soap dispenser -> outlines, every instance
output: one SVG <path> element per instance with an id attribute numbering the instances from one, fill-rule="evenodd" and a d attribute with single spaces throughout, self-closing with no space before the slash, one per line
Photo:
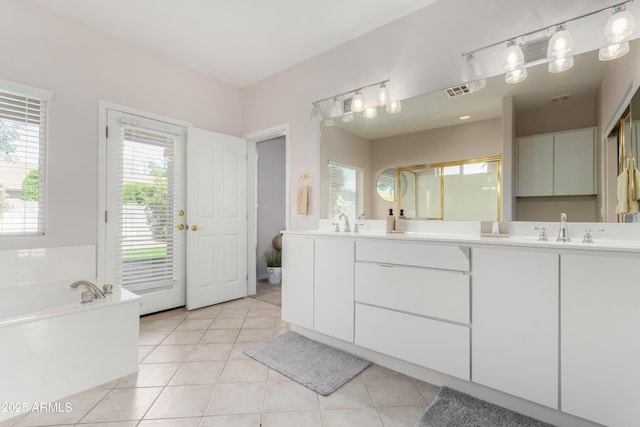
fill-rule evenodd
<path id="1" fill-rule="evenodd" d="M 393 209 L 389 209 L 389 213 L 386 220 L 386 232 L 393 232 L 395 229 L 395 218 L 393 213 Z"/>
<path id="2" fill-rule="evenodd" d="M 395 227 L 395 231 L 400 232 L 404 232 L 405 230 L 405 221 L 404 210 L 400 208 L 400 213 L 397 219 L 396 220 Z"/>

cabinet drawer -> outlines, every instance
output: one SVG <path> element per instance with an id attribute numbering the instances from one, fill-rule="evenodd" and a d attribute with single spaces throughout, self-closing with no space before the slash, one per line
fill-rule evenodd
<path id="1" fill-rule="evenodd" d="M 463 323 L 470 323 L 470 295 L 469 276 L 457 272 L 430 270 L 419 268 L 357 262 L 355 272 L 355 297 L 356 301 L 404 311 L 421 315 Z"/>
<path id="2" fill-rule="evenodd" d="M 438 321 L 378 308 L 368 306 L 356 303 L 356 309 L 355 344 L 440 372 L 465 380 L 470 380 L 470 331 L 468 327 Z"/>
<path id="3" fill-rule="evenodd" d="M 358 240 L 356 244 L 356 261 L 363 261 L 414 266 L 463 271 L 469 271 L 469 248 L 465 246 L 426 244 L 422 242 L 406 242 L 370 240 Z"/>

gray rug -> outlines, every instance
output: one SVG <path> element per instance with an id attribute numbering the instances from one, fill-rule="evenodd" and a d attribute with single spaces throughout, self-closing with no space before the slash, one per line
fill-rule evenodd
<path id="1" fill-rule="evenodd" d="M 415 427 L 554 427 L 548 424 L 499 406 L 487 402 L 446 387 L 442 387 L 433 400 Z"/>
<path id="2" fill-rule="evenodd" d="M 370 362 L 345 352 L 314 341 L 291 331 L 244 350 L 245 354 L 312 390 L 323 396 L 329 395 L 365 369 L 370 366 Z"/>

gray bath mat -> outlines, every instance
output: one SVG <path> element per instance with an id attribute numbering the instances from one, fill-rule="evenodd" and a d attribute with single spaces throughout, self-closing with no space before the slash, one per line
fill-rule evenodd
<path id="1" fill-rule="evenodd" d="M 321 395 L 329 395 L 369 366 L 370 362 L 345 352 L 314 341 L 291 331 L 244 350 L 245 354 L 314 391 Z"/>
<path id="2" fill-rule="evenodd" d="M 553 426 L 507 409 L 473 397 L 446 387 L 442 387 L 433 400 L 415 427 L 553 427 Z"/>

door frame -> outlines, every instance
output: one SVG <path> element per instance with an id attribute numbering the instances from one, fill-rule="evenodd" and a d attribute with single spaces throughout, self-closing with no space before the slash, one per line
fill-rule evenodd
<path id="1" fill-rule="evenodd" d="M 285 229 L 289 229 L 289 225 L 290 211 L 289 207 L 290 199 L 289 184 L 290 178 L 290 147 L 289 124 L 288 122 L 265 129 L 249 133 L 242 136 L 247 142 L 247 153 L 248 159 L 247 170 L 247 197 L 248 227 L 247 234 L 248 238 L 247 255 L 247 271 L 248 275 L 247 294 L 252 295 L 256 294 L 257 278 L 257 211 L 257 157 L 256 144 L 260 142 L 279 137 L 285 137 Z"/>
<path id="2" fill-rule="evenodd" d="M 104 219 L 106 209 L 107 177 L 107 140 L 106 136 L 107 118 L 107 110 L 109 109 L 164 122 L 169 124 L 188 128 L 193 127 L 191 123 L 160 115 L 100 99 L 98 101 L 98 205 L 98 233 L 97 240 L 98 244 L 96 252 L 96 267 L 97 265 L 96 277 L 101 278 L 105 277 L 106 269 L 106 253 L 105 249 L 106 239 L 106 227 Z"/>

